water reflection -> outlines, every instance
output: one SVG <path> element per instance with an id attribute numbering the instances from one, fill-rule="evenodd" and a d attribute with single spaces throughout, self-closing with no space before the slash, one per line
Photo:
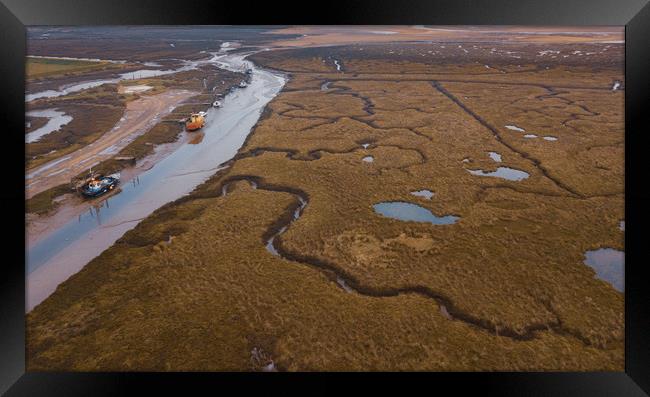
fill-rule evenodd
<path id="1" fill-rule="evenodd" d="M 28 280 L 27 312 L 44 299 L 62 282 L 107 248 L 145 217 L 161 206 L 188 193 L 220 169 L 220 165 L 234 156 L 257 121 L 265 105 L 280 91 L 285 81 L 284 76 L 256 68 L 244 59 L 245 54 L 215 57 L 214 62 L 239 71 L 245 65 L 255 69 L 250 86 L 245 90 L 238 90 L 225 98 L 221 109 L 208 109 L 208 121 L 203 129 L 204 137 L 201 143 L 193 145 L 182 145 L 144 172 L 133 182 L 120 185 L 121 192 L 110 197 L 110 206 L 100 207 L 99 220 L 97 212 L 83 213 L 78 221 L 72 220 L 27 249 L 26 256 Z M 98 226 L 98 221 L 102 222 L 103 226 Z"/>
<path id="2" fill-rule="evenodd" d="M 466 170 L 473 175 L 482 176 L 492 177 L 496 177 L 508 180 L 519 181 L 525 179 L 529 177 L 528 173 L 523 171 L 514 169 L 507 167 L 498 167 L 496 171 L 488 172 L 481 170 Z"/>
<path id="3" fill-rule="evenodd" d="M 437 216 L 427 209 L 418 205 L 406 202 L 384 202 L 373 205 L 374 211 L 386 217 L 406 221 L 427 222 L 436 225 L 441 225 L 454 224 L 461 218 L 452 215 L 448 215 L 440 217 Z"/>
<path id="4" fill-rule="evenodd" d="M 429 190 L 423 189 L 424 190 L 415 191 L 411 192 L 412 195 L 425 198 L 425 199 L 429 200 L 433 197 L 434 193 Z"/>
<path id="5" fill-rule="evenodd" d="M 502 162 L 502 158 L 500 154 L 499 153 L 490 151 L 488 153 L 491 159 L 496 162 Z"/>
<path id="6" fill-rule="evenodd" d="M 588 251 L 585 254 L 585 259 L 584 263 L 594 269 L 598 278 L 611 284 L 617 291 L 624 292 L 624 265 L 625 257 L 624 252 L 609 248 L 601 248 L 596 250 Z"/>
<path id="7" fill-rule="evenodd" d="M 42 137 L 46 135 L 59 130 L 63 126 L 72 121 L 72 117 L 62 112 L 55 109 L 47 109 L 43 110 L 39 110 L 27 112 L 26 115 L 33 117 L 42 117 L 49 118 L 45 125 L 33 131 L 29 132 L 26 136 L 26 142 L 31 143 L 37 141 Z"/>

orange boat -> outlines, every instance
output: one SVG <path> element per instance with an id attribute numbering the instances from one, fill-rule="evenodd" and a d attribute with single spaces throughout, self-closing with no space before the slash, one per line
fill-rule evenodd
<path id="1" fill-rule="evenodd" d="M 199 129 L 203 127 L 205 123 L 205 116 L 206 116 L 205 112 L 198 112 L 200 113 L 195 113 L 191 114 L 189 118 L 185 121 L 185 126 L 188 131 L 194 131 Z"/>

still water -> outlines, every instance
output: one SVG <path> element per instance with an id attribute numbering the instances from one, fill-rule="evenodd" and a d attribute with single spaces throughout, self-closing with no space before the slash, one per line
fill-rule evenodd
<path id="1" fill-rule="evenodd" d="M 404 221 L 427 222 L 436 225 L 446 225 L 456 223 L 460 218 L 456 216 L 450 215 L 439 217 L 435 215 L 427 209 L 418 205 L 411 203 L 397 201 L 399 202 L 384 202 L 373 205 L 375 211 L 383 216 Z"/>
<path id="2" fill-rule="evenodd" d="M 28 311 L 54 291 L 57 285 L 82 268 L 87 263 L 110 246 L 127 231 L 136 226 L 138 222 L 163 205 L 189 193 L 197 186 L 220 169 L 220 165 L 234 156 L 257 121 L 265 105 L 278 94 L 286 81 L 284 76 L 274 72 L 256 68 L 240 54 L 216 56 L 212 60 L 220 66 L 238 70 L 251 67 L 254 75 L 248 88 L 235 90 L 224 99 L 222 108 L 209 108 L 206 125 L 202 130 L 204 137 L 201 143 L 181 146 L 150 169 L 139 175 L 139 183 L 123 183 L 120 187 L 121 191 L 99 206 L 99 211 L 92 211 L 72 220 L 28 249 L 26 253 L 27 293 L 27 307 Z"/>
<path id="3" fill-rule="evenodd" d="M 600 248 L 600 249 L 588 251 L 585 254 L 585 259 L 584 263 L 594 269 L 598 278 L 611 284 L 617 291 L 624 292 L 624 268 L 625 256 L 624 252 L 609 248 Z"/>

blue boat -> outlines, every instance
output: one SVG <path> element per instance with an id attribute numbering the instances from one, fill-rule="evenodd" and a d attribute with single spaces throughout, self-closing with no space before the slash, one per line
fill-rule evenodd
<path id="1" fill-rule="evenodd" d="M 120 175 L 119 173 L 106 176 L 98 175 L 92 177 L 83 184 L 79 189 L 82 195 L 86 196 L 91 198 L 98 197 L 110 191 L 114 190 L 119 183 Z"/>

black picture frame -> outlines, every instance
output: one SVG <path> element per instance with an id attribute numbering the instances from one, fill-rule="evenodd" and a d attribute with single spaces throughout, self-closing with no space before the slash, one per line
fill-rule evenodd
<path id="1" fill-rule="evenodd" d="M 25 25 L 111 25 L 256 24 L 419 24 L 466 25 L 625 25 L 626 52 L 625 103 L 626 268 L 625 307 L 625 373 L 430 373 L 410 374 L 409 387 L 414 380 L 427 390 L 453 390 L 454 395 L 470 390 L 490 395 L 569 396 L 641 396 L 650 394 L 650 298 L 646 287 L 648 254 L 645 250 L 643 227 L 650 219 L 650 195 L 643 189 L 647 167 L 644 163 L 644 149 L 648 147 L 648 124 L 643 116 L 650 103 L 650 6 L 647 0 L 464 0 L 388 2 L 370 0 L 315 4 L 281 4 L 277 2 L 215 2 L 196 0 L 171 1 L 123 0 L 0 0 L 0 91 L 3 104 L 0 121 L 5 133 L 0 159 L 3 175 L 0 190 L 0 209 L 7 233 L 2 242 L 3 276 L 0 291 L 0 391 L 9 395 L 106 395 L 123 394 L 153 383 L 168 390 L 185 389 L 186 385 L 221 387 L 226 383 L 248 389 L 253 386 L 266 389 L 279 381 L 289 381 L 294 386 L 306 386 L 305 381 L 317 383 L 317 392 L 338 392 L 340 387 L 331 374 L 305 374 L 270 376 L 251 374 L 25 373 L 25 304 L 24 234 L 16 232 L 25 221 L 24 170 L 24 139 L 16 130 L 24 129 L 24 87 Z M 405 387 L 403 373 L 398 382 L 392 375 L 358 374 L 360 378 L 381 386 Z M 337 379 L 349 377 L 338 373 Z"/>

